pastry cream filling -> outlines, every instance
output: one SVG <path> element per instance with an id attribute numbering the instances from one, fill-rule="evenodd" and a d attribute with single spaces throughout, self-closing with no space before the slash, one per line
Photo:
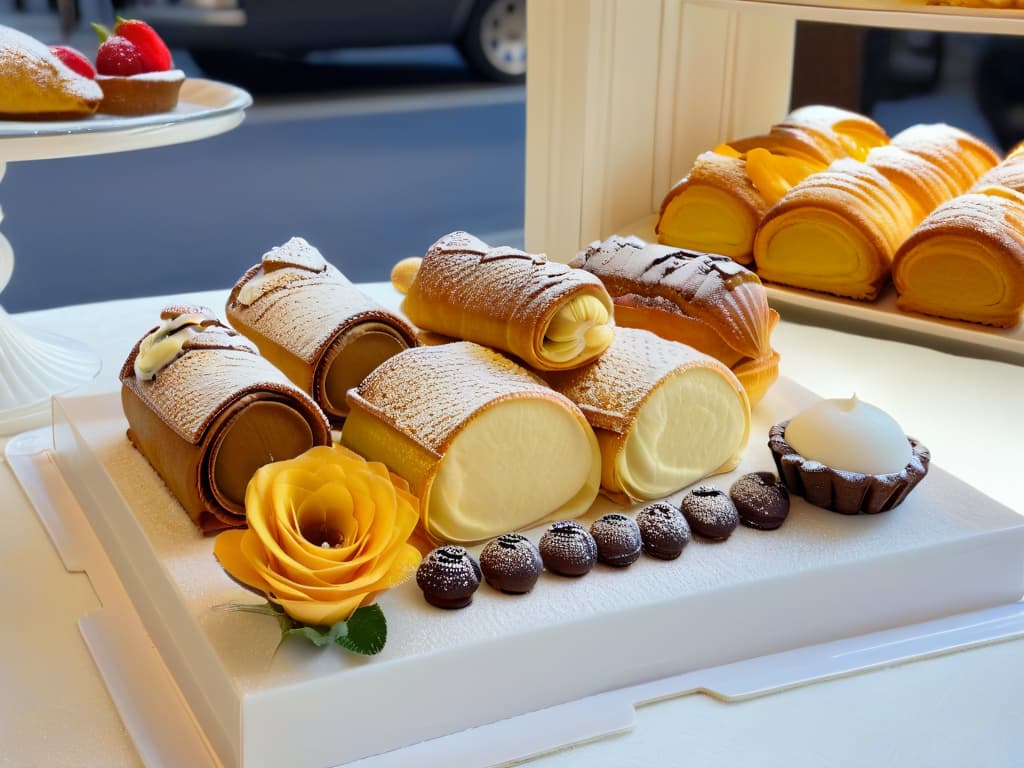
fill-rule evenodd
<path id="1" fill-rule="evenodd" d="M 202 324 L 209 321 L 209 317 L 202 314 L 181 314 L 174 318 L 163 320 L 158 328 L 142 340 L 134 364 L 135 375 L 141 381 L 151 380 L 163 368 L 175 360 L 181 354 L 184 343 L 202 331 Z"/>
<path id="2" fill-rule="evenodd" d="M 840 121 L 834 125 L 833 129 L 845 151 L 853 158 L 863 163 L 871 149 L 887 144 L 884 138 L 872 132 L 860 130 L 851 124 Z"/>
<path id="3" fill-rule="evenodd" d="M 580 356 L 588 357 L 603 351 L 610 345 L 614 337 L 614 332 L 610 324 L 611 317 L 607 308 L 597 297 L 590 295 L 581 295 L 573 298 L 557 311 L 545 331 L 541 347 L 542 354 L 545 359 L 558 363 L 566 362 Z"/>
<path id="4" fill-rule="evenodd" d="M 805 459 L 818 462 L 834 469 L 865 474 L 885 474 L 901 472 L 912 457 L 912 448 L 903 431 L 892 417 L 880 409 L 853 396 L 847 399 L 832 399 L 819 401 L 792 418 L 785 430 L 785 438 L 789 445 Z"/>
<path id="5" fill-rule="evenodd" d="M 742 397 L 727 379 L 713 370 L 695 368 L 667 379 L 648 398 L 637 415 L 615 460 L 616 473 L 626 493 L 636 499 L 646 500 L 663 497 L 704 477 L 734 467 L 747 440 L 749 428 L 747 407 Z"/>
<path id="6" fill-rule="evenodd" d="M 824 170 L 825 166 L 799 158 L 776 154 L 762 148 L 755 148 L 748 151 L 746 157 L 746 172 L 751 181 L 768 204 L 774 204 L 791 188 L 815 172 Z"/>
<path id="7" fill-rule="evenodd" d="M 911 301 L 919 308 L 938 313 L 955 311 L 985 314 L 987 310 L 994 313 L 1007 309 L 1009 296 L 1007 283 L 992 262 L 991 255 L 982 244 L 964 237 L 945 237 L 922 243 L 905 256 L 901 262 L 897 278 L 897 287 L 904 298 Z"/>
<path id="8" fill-rule="evenodd" d="M 759 274 L 765 279 L 819 290 L 840 292 L 847 296 L 862 293 L 856 286 L 869 286 L 876 273 L 871 257 L 872 249 L 859 230 L 842 217 L 827 210 L 805 208 L 797 212 L 770 220 L 762 229 L 756 254 Z"/>
<path id="9" fill-rule="evenodd" d="M 451 542 L 479 541 L 501 533 L 522 528 L 555 516 L 570 518 L 585 512 L 596 496 L 600 480 L 600 461 L 597 443 L 592 431 L 578 420 L 571 411 L 555 403 L 539 400 L 515 398 L 498 402 L 479 412 L 454 438 L 444 455 L 430 490 L 426 516 L 431 533 Z"/>
<path id="10" fill-rule="evenodd" d="M 748 261 L 757 224 L 749 209 L 728 192 L 701 184 L 696 184 L 687 188 L 670 200 L 661 218 L 659 226 L 659 242 L 679 247 L 710 252 Z"/>

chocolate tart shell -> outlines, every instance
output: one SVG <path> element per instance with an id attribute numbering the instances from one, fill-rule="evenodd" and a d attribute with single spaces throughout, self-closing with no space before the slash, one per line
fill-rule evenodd
<path id="1" fill-rule="evenodd" d="M 804 497 L 810 504 L 843 514 L 875 514 L 887 511 L 899 505 L 929 471 L 930 451 L 916 439 L 908 437 L 912 450 L 912 458 L 900 472 L 885 474 L 866 474 L 835 469 L 805 458 L 795 451 L 784 438 L 789 419 L 770 427 L 768 446 L 772 453 L 779 476 L 792 494 Z"/>

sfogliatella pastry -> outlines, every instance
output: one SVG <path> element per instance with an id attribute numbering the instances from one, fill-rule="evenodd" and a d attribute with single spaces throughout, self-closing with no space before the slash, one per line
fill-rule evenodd
<path id="1" fill-rule="evenodd" d="M 469 341 L 407 350 L 385 361 L 349 394 L 350 413 L 342 433 L 342 444 L 371 460 L 380 461 L 408 481 L 413 492 L 421 499 L 421 512 L 427 532 L 436 539 L 457 543 L 477 542 L 554 518 L 574 518 L 587 510 L 597 495 L 601 470 L 599 445 L 583 414 L 568 399 L 546 387 L 539 378 L 499 353 Z"/>
<path id="2" fill-rule="evenodd" d="M 727 257 L 647 243 L 638 238 L 614 236 L 602 243 L 595 243 L 576 257 L 570 264 L 598 275 L 613 298 L 616 324 L 621 327 L 643 328 L 669 340 L 681 342 L 715 358 L 731 368 L 746 390 L 751 406 L 757 403 L 778 376 L 779 355 L 771 347 L 770 336 L 779 314 L 768 306 L 766 292 L 755 274 Z"/>
<path id="3" fill-rule="evenodd" d="M 812 175 L 789 191 L 766 215 L 755 239 L 754 250 L 758 274 L 764 280 L 856 299 L 873 300 L 889 278 L 891 261 L 896 251 L 916 223 L 914 212 L 905 196 L 882 174 L 870 165 L 852 160 L 840 160 L 832 164 L 828 170 Z"/>
<path id="4" fill-rule="evenodd" d="M 312 397 L 323 409 L 335 426 L 340 426 L 348 412 L 346 393 L 384 360 L 416 344 L 415 332 L 401 317 L 379 305 L 360 291 L 333 266 L 327 263 L 319 251 L 302 238 L 296 237 L 264 254 L 261 262 L 248 270 L 231 290 L 225 314 L 232 325 L 256 344 L 262 354 Z"/>
<path id="5" fill-rule="evenodd" d="M 893 265 L 893 280 L 898 293 L 897 305 L 902 309 L 924 314 L 1006 328 L 1018 325 L 1024 307 L 1024 194 L 1005 187 L 986 187 L 958 197 L 939 207 L 918 226 L 897 252 Z"/>
<path id="6" fill-rule="evenodd" d="M 795 416 L 772 427 L 769 436 L 769 445 L 781 479 L 792 494 L 802 496 L 811 504 L 845 514 L 880 513 L 898 506 L 926 475 L 930 462 L 930 453 L 919 441 L 906 437 L 892 417 L 874 406 L 860 401 L 855 397 L 820 401 Z"/>
<path id="7" fill-rule="evenodd" d="M 75 72 L 55 56 L 47 46 L 34 38 L 9 27 L 0 26 L 0 119 L 21 120 L 56 120 L 75 119 L 90 116 L 95 112 L 102 98 L 102 91 L 94 81 Z"/>
<path id="8" fill-rule="evenodd" d="M 661 338 L 646 330 L 619 328 L 612 346 L 595 362 L 577 370 L 544 374 L 549 384 L 579 406 L 595 430 L 600 447 L 602 492 L 619 502 L 662 498 L 708 475 L 728 471 L 737 465 L 749 436 L 750 410 L 747 397 L 735 375 L 720 362 L 689 347 Z"/>
<path id="9" fill-rule="evenodd" d="M 679 247 L 725 255 L 743 264 L 752 263 L 754 235 L 767 210 L 791 188 L 813 173 L 823 170 L 835 159 L 849 157 L 862 160 L 871 148 L 887 143 L 888 139 L 883 129 L 868 117 L 834 107 L 813 105 L 795 110 L 766 134 L 733 140 L 697 157 L 689 173 L 670 190 L 662 202 L 656 227 L 659 242 Z"/>
<path id="10" fill-rule="evenodd" d="M 120 373 L 122 402 L 131 442 L 143 454 L 203 533 L 245 524 L 245 489 L 256 469 L 272 461 L 292 458 L 314 446 L 331 444 L 329 424 L 316 404 L 259 355 L 253 345 L 218 321 L 205 307 L 171 306 L 162 311 L 160 324 L 135 344 Z"/>
<path id="11" fill-rule="evenodd" d="M 455 232 L 441 238 L 426 252 L 401 307 L 412 323 L 425 331 L 474 342 L 512 354 L 535 370 L 562 370 L 577 367 L 597 358 L 608 347 L 614 335 L 611 298 L 598 278 L 583 271 L 549 261 L 544 257 L 507 247 L 492 248 L 469 233 Z"/>

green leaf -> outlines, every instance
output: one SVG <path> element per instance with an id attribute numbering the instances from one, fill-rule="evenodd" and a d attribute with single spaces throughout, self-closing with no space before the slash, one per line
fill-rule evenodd
<path id="1" fill-rule="evenodd" d="M 337 641 L 338 634 L 344 631 L 344 622 L 340 622 L 325 630 L 322 628 L 304 625 L 295 626 L 282 632 L 282 640 L 287 637 L 296 636 L 302 637 L 318 647 L 323 647 L 329 644 Z"/>
<path id="2" fill-rule="evenodd" d="M 380 652 L 385 646 L 387 637 L 387 626 L 384 614 L 379 605 L 374 604 L 357 609 L 346 622 L 338 622 L 347 625 L 347 632 L 338 636 L 334 641 L 339 645 L 350 651 L 365 655 L 374 655 Z"/>

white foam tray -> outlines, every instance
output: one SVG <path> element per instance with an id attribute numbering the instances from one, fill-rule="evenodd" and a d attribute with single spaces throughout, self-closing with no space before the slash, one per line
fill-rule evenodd
<path id="1" fill-rule="evenodd" d="M 124 437 L 125 424 L 116 395 L 55 400 L 54 454 L 56 463 L 118 575 L 153 644 L 220 762 L 226 766 L 332 766 L 393 750 L 434 739 L 488 723 L 530 723 L 537 710 L 583 700 L 590 708 L 574 709 L 565 742 L 628 726 L 617 698 L 611 712 L 592 704 L 605 692 L 668 678 L 639 698 L 658 698 L 693 689 L 692 671 L 1011 603 L 1024 594 L 1024 526 L 1019 516 L 936 467 L 900 509 L 875 517 L 843 517 L 796 502 L 783 529 L 767 533 L 741 528 L 724 544 L 693 542 L 679 560 L 667 563 L 644 557 L 626 572 L 600 567 L 581 580 L 544 575 L 532 594 L 513 598 L 482 587 L 470 609 L 450 613 L 427 606 L 412 582 L 380 598 L 389 622 L 389 644 L 380 656 L 368 659 L 290 641 L 275 652 L 277 624 L 268 618 L 217 610 L 217 606 L 250 598 L 220 570 L 212 555 L 212 540 L 201 538 L 155 474 Z M 783 379 L 755 411 L 754 438 L 739 473 L 772 467 L 762 436 L 770 425 L 814 399 L 807 391 Z M 82 630 L 102 646 L 102 620 Z M 759 674 L 772 679 L 775 669 L 761 664 Z M 593 516 L 612 507 L 599 501 Z M 758 683 L 741 686 L 751 696 Z M 714 481 L 726 488 L 731 476 Z"/>

